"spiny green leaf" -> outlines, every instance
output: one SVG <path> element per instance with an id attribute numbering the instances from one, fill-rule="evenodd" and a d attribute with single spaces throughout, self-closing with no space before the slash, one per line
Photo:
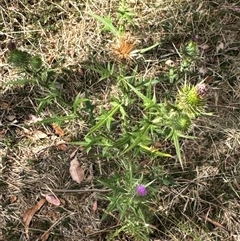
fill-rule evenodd
<path id="1" fill-rule="evenodd" d="M 141 143 L 141 140 L 142 142 L 144 136 L 145 136 L 147 132 L 150 127 L 150 124 L 146 124 L 142 130 L 141 132 L 140 130 L 138 136 L 130 146 L 121 153 L 122 155 L 126 153 L 132 149 L 140 143 Z"/>
<path id="2" fill-rule="evenodd" d="M 106 115 L 105 113 L 105 118 L 101 118 L 99 122 L 94 126 L 93 126 L 87 134 L 86 136 L 88 136 L 94 132 L 99 129 L 106 123 L 110 120 L 108 119 L 112 119 L 112 116 L 117 112 L 121 105 L 120 104 L 112 103 L 114 106 L 114 108 L 110 110 Z"/>
<path id="3" fill-rule="evenodd" d="M 108 15 L 108 16 L 104 18 L 93 13 L 89 13 L 89 15 L 90 15 L 96 19 L 104 25 L 104 26 L 103 30 L 112 32 L 115 36 L 119 37 L 120 34 L 118 30 L 112 23 L 112 21 L 110 15 Z"/>
<path id="4" fill-rule="evenodd" d="M 122 79 L 125 83 L 126 84 L 144 101 L 145 106 L 146 105 L 155 105 L 154 101 L 148 98 L 144 95 L 138 90 L 125 80 L 123 79 Z"/>

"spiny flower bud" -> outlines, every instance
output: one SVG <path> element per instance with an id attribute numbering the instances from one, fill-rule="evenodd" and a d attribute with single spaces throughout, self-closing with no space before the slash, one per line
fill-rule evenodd
<path id="1" fill-rule="evenodd" d="M 200 115 L 204 110 L 204 100 L 197 90 L 197 88 L 196 86 L 184 85 L 178 92 L 176 100 L 176 104 L 178 107 L 180 109 L 191 118 L 195 118 L 195 117 Z"/>
<path id="2" fill-rule="evenodd" d="M 39 56 L 35 56 L 30 60 L 30 64 L 33 70 L 39 70 L 42 66 L 42 61 L 40 57 Z"/>
<path id="3" fill-rule="evenodd" d="M 24 51 L 18 50 L 19 49 L 14 49 L 14 50 L 10 52 L 9 61 L 10 63 L 16 67 L 20 68 L 24 68 L 28 66 L 29 64 L 29 60 L 30 62 L 31 55 Z"/>
<path id="4" fill-rule="evenodd" d="M 171 125 L 171 127 L 175 129 L 176 130 L 183 132 L 187 131 L 189 128 L 191 124 L 191 121 L 188 115 L 186 114 L 176 114 L 172 116 Z"/>

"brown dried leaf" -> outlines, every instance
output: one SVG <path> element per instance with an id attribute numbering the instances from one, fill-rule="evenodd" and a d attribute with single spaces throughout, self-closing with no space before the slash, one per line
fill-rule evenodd
<path id="1" fill-rule="evenodd" d="M 80 163 L 78 161 L 76 157 L 70 162 L 70 174 L 73 180 L 80 184 L 84 179 L 84 171 L 82 167 L 80 167 Z"/>
<path id="2" fill-rule="evenodd" d="M 55 221 L 57 220 L 58 216 L 56 212 L 50 210 L 47 212 L 47 216 L 50 220 Z"/>
<path id="3" fill-rule="evenodd" d="M 11 109 L 8 103 L 4 102 L 1 102 L 0 105 L 0 109 L 3 109 L 8 111 L 11 110 Z"/>
<path id="4" fill-rule="evenodd" d="M 66 205 L 66 201 L 64 199 L 60 198 L 59 199 L 60 201 L 62 206 L 65 206 Z"/>
<path id="5" fill-rule="evenodd" d="M 57 149 L 61 151 L 67 151 L 68 147 L 65 143 L 61 143 L 57 145 Z"/>
<path id="6" fill-rule="evenodd" d="M 60 137 L 64 136 L 64 132 L 61 128 L 61 127 L 55 124 L 52 124 L 52 128 L 54 129 L 55 133 L 56 134 L 60 136 Z"/>
<path id="7" fill-rule="evenodd" d="M 2 129 L 4 130 L 0 130 L 0 137 L 3 138 L 4 138 L 7 132 L 7 129 Z"/>
<path id="8" fill-rule="evenodd" d="M 34 215 L 37 211 L 39 211 L 46 201 L 45 197 L 44 199 L 43 197 L 34 207 L 27 209 L 23 217 L 23 221 L 25 226 L 25 231 L 27 239 L 29 239 L 28 228 L 29 230 L 29 225 Z"/>
<path id="9" fill-rule="evenodd" d="M 73 151 L 70 155 L 70 157 L 71 159 L 75 157 L 79 148 L 77 148 L 77 149 Z"/>
<path id="10" fill-rule="evenodd" d="M 51 195 L 46 194 L 45 197 L 47 201 L 51 204 L 56 205 L 54 206 L 59 206 L 61 204 L 59 199 L 55 196 L 50 194 Z"/>
<path id="11" fill-rule="evenodd" d="M 50 231 L 52 230 L 47 230 L 41 237 L 41 241 L 47 241 L 48 237 L 49 239 L 50 233 Z"/>
<path id="12" fill-rule="evenodd" d="M 82 77 L 84 77 L 84 73 L 83 69 L 79 66 L 77 69 L 77 73 Z"/>
<path id="13" fill-rule="evenodd" d="M 12 195 L 11 197 L 10 195 L 10 203 L 12 203 L 16 202 L 18 198 L 17 197 L 16 195 Z"/>

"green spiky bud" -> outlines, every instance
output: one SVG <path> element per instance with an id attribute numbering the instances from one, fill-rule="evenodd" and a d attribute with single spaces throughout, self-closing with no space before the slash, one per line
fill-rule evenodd
<path id="1" fill-rule="evenodd" d="M 171 121 L 171 127 L 175 130 L 183 132 L 186 132 L 189 128 L 191 124 L 191 121 L 188 115 L 186 114 L 182 114 L 176 113 L 176 114 L 172 116 Z"/>
<path id="2" fill-rule="evenodd" d="M 190 118 L 194 118 L 202 114 L 204 110 L 204 104 L 205 106 L 204 100 L 200 94 L 199 96 L 199 92 L 197 87 L 196 86 L 184 85 L 178 92 L 176 99 L 176 103 L 177 107 L 183 111 L 183 113 L 187 114 Z"/>
<path id="3" fill-rule="evenodd" d="M 31 58 L 30 63 L 31 68 L 34 70 L 39 70 L 42 66 L 42 59 L 38 56 L 33 56 L 35 57 Z"/>
<path id="4" fill-rule="evenodd" d="M 29 64 L 31 57 L 31 55 L 24 51 L 23 51 L 16 49 L 12 51 L 11 50 L 9 57 L 9 63 L 18 68 L 26 68 Z"/>

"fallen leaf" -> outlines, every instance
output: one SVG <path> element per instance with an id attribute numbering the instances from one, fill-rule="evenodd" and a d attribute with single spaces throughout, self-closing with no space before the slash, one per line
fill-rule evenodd
<path id="1" fill-rule="evenodd" d="M 41 241 L 47 241 L 48 237 L 49 239 L 50 233 L 50 231 L 52 230 L 47 230 L 41 237 Z"/>
<path id="2" fill-rule="evenodd" d="M 47 217 L 53 221 L 56 221 L 58 217 L 57 216 L 56 212 L 54 212 L 50 210 L 47 212 Z"/>
<path id="3" fill-rule="evenodd" d="M 57 149 L 61 151 L 67 151 L 68 147 L 65 143 L 61 143 L 57 145 Z"/>
<path id="4" fill-rule="evenodd" d="M 210 48 L 211 47 L 207 44 L 203 44 L 199 46 L 201 49 L 206 50 Z"/>
<path id="5" fill-rule="evenodd" d="M 47 138 L 47 134 L 46 134 L 43 132 L 39 130 L 36 130 L 33 134 L 32 136 L 34 140 L 44 139 Z"/>
<path id="6" fill-rule="evenodd" d="M 98 207 L 97 202 L 98 201 L 94 201 L 92 208 L 92 211 L 95 213 Z"/>
<path id="7" fill-rule="evenodd" d="M 169 58 L 166 62 L 165 60 L 165 64 L 168 66 L 173 67 L 177 65 L 171 60 Z"/>
<path id="8" fill-rule="evenodd" d="M 221 42 L 216 46 L 216 52 L 219 53 L 219 51 L 224 49 L 224 44 L 225 43 Z"/>
<path id="9" fill-rule="evenodd" d="M 4 102 L 1 102 L 0 105 L 0 109 L 3 109 L 8 111 L 11 110 L 11 109 L 8 103 Z"/>
<path id="10" fill-rule="evenodd" d="M 51 195 L 46 194 L 45 197 L 47 201 L 51 204 L 56 205 L 54 206 L 59 206 L 61 204 L 59 199 L 55 196 L 50 194 Z"/>
<path id="11" fill-rule="evenodd" d="M 14 121 L 16 118 L 16 116 L 14 115 L 10 115 L 6 116 L 6 119 L 10 122 Z"/>
<path id="12" fill-rule="evenodd" d="M 29 239 L 28 228 L 29 230 L 29 225 L 34 215 L 37 211 L 39 211 L 46 201 L 45 197 L 44 199 L 43 197 L 34 207 L 27 209 L 23 217 L 23 222 L 25 226 L 25 231 L 27 239 Z"/>
<path id="13" fill-rule="evenodd" d="M 13 203 L 17 201 L 17 196 L 16 195 L 12 195 L 11 197 L 10 195 L 10 202 Z"/>
<path id="14" fill-rule="evenodd" d="M 52 128 L 54 129 L 55 133 L 61 137 L 64 136 L 64 132 L 61 128 L 61 127 L 55 124 L 52 124 Z"/>
<path id="15" fill-rule="evenodd" d="M 82 77 L 84 77 L 84 73 L 83 69 L 79 66 L 77 69 L 77 73 Z"/>
<path id="16" fill-rule="evenodd" d="M 29 118 L 30 119 L 29 123 L 35 123 L 39 121 L 42 121 L 42 118 L 36 117 L 35 115 L 31 114 L 30 113 Z"/>
<path id="17" fill-rule="evenodd" d="M 76 157 L 70 162 L 70 174 L 73 180 L 80 184 L 84 179 L 84 171 Z"/>
<path id="18" fill-rule="evenodd" d="M 73 151 L 70 155 L 70 157 L 71 159 L 75 157 L 77 152 L 79 148 L 77 148 L 77 149 Z"/>
<path id="19" fill-rule="evenodd" d="M 7 132 L 7 129 L 2 129 L 4 130 L 0 130 L 0 137 L 3 138 L 4 138 Z"/>

